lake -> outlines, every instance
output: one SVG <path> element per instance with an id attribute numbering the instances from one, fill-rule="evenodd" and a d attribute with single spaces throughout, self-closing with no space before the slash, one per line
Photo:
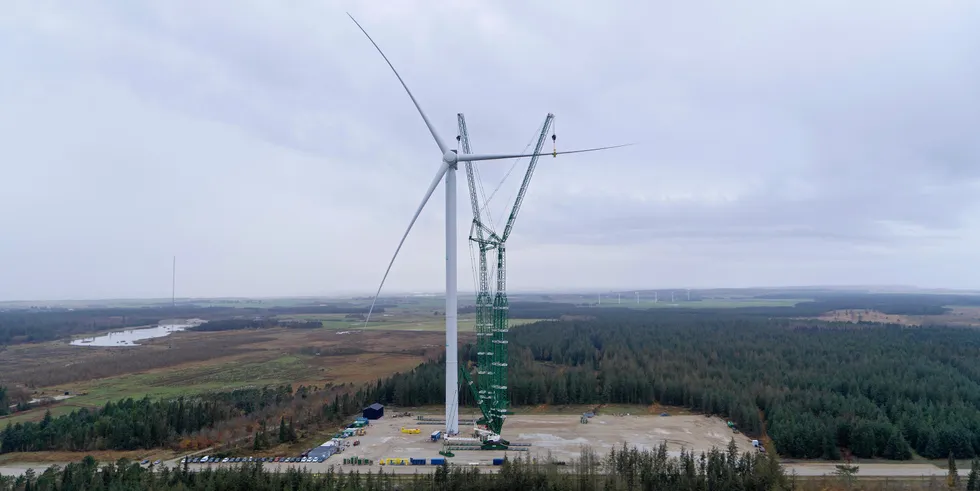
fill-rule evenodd
<path id="1" fill-rule="evenodd" d="M 151 327 L 112 332 L 99 336 L 74 340 L 70 344 L 76 346 L 111 347 L 136 346 L 140 345 L 135 341 L 157 338 L 166 336 L 174 332 L 178 332 L 198 324 L 187 323 L 189 324 L 168 324 Z"/>

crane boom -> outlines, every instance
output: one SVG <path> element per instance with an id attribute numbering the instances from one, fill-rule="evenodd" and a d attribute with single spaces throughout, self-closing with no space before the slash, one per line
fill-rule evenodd
<path id="1" fill-rule="evenodd" d="M 464 161 L 469 187 L 473 216 L 469 240 L 477 246 L 479 258 L 479 283 L 476 302 L 477 364 L 478 379 L 474 382 L 467 371 L 460 367 L 462 379 L 470 388 L 483 415 L 478 424 L 485 425 L 496 437 L 483 443 L 485 449 L 506 449 L 510 442 L 498 438 L 509 410 L 508 381 L 508 360 L 509 304 L 506 291 L 506 241 L 511 232 L 525 196 L 540 153 L 555 115 L 548 113 L 541 129 L 537 143 L 515 201 L 507 220 L 503 234 L 499 235 L 482 221 L 475 171 L 470 161 Z M 464 116 L 458 113 L 459 134 L 457 138 L 465 155 L 470 152 L 469 136 Z M 491 291 L 488 253 L 496 248 L 495 289 Z"/>
<path id="2" fill-rule="evenodd" d="M 505 228 L 501 237 L 502 241 L 506 241 L 512 231 L 514 223 L 519 212 L 535 168 L 549 129 L 554 118 L 553 114 L 549 113 L 542 128 L 538 141 L 530 161 L 512 210 L 507 220 Z"/>
<path id="3" fill-rule="evenodd" d="M 479 199 L 473 163 L 465 160 L 464 164 L 469 190 L 473 215 L 470 237 L 471 241 L 476 243 L 478 251 L 478 287 L 475 310 L 476 310 L 475 329 L 477 337 L 477 370 L 481 383 L 474 386 L 467 372 L 463 378 L 473 390 L 476 401 L 485 416 L 485 420 L 489 419 L 491 408 L 489 403 L 490 395 L 483 380 L 489 378 L 492 353 L 491 339 L 492 335 L 492 300 L 490 290 L 490 278 L 487 257 L 488 248 L 493 245 L 485 237 L 485 233 L 490 235 L 492 239 L 496 235 L 481 222 L 481 205 Z M 464 115 L 458 112 L 458 139 L 465 154 L 471 151 L 469 137 Z M 460 372 L 466 372 L 461 365 Z"/>
<path id="4" fill-rule="evenodd" d="M 473 215 L 473 219 L 476 223 L 481 221 L 480 204 L 477 192 L 476 182 L 472 162 L 466 161 L 464 165 L 467 178 Z M 461 142 L 462 151 L 466 154 L 472 153 L 465 118 L 462 113 L 457 113 L 458 123 L 458 132 L 457 140 Z M 477 233 L 477 237 L 483 239 L 483 232 L 482 228 L 478 228 Z"/>

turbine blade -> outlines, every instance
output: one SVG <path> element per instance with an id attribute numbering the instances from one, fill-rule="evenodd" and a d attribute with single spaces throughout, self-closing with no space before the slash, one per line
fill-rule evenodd
<path id="1" fill-rule="evenodd" d="M 443 161 L 438 171 L 429 186 L 420 204 L 401 239 L 385 272 L 370 308 L 366 319 L 364 325 L 366 327 L 378 299 L 380 292 L 398 254 L 411 230 L 431 196 L 449 168 L 449 164 Z"/>
<path id="2" fill-rule="evenodd" d="M 457 156 L 457 161 L 462 162 L 466 162 L 507 159 L 529 157 L 540 156 L 569 154 L 589 152 L 611 149 L 634 145 L 631 143 L 612 146 L 565 151 L 524 154 L 461 154 Z"/>
<path id="3" fill-rule="evenodd" d="M 442 154 L 444 154 L 449 150 L 444 141 L 438 136 L 437 132 L 413 95 L 400 75 L 375 41 L 370 36 L 366 31 L 353 17 L 349 12 L 348 15 L 375 47 L 390 67 L 414 104 L 437 144 Z"/>

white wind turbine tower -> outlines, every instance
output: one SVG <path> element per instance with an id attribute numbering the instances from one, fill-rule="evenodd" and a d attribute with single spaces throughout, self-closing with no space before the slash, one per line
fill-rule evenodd
<path id="1" fill-rule="evenodd" d="M 458 163 L 491 160 L 499 160 L 548 155 L 548 153 L 534 154 L 459 154 L 445 144 L 400 75 L 377 44 L 366 31 L 349 13 L 348 15 L 371 42 L 387 63 L 412 101 L 436 143 L 441 154 L 441 163 L 422 200 L 400 241 L 386 270 L 365 321 L 366 326 L 384 283 L 403 244 L 424 207 L 440 182 L 445 179 L 446 198 L 445 221 L 446 269 L 446 383 L 445 389 L 446 403 L 446 432 L 451 435 L 458 433 L 458 394 L 457 291 L 457 265 L 456 172 Z M 551 155 L 579 153 L 622 147 L 629 144 L 558 152 L 554 150 Z"/>

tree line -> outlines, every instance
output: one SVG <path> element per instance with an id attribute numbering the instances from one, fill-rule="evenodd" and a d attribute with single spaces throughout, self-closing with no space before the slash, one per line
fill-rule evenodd
<path id="1" fill-rule="evenodd" d="M 755 299 L 786 299 L 811 298 L 790 306 L 762 306 L 718 308 L 660 307 L 640 310 L 678 315 L 703 316 L 742 316 L 815 317 L 833 310 L 873 310 L 896 315 L 940 315 L 950 312 L 949 306 L 980 306 L 980 295 L 899 294 L 886 294 L 823 292 L 793 292 L 755 295 Z M 608 310 L 562 302 L 512 301 L 509 306 L 511 318 L 558 318 L 571 315 L 608 315 Z M 461 307 L 460 313 L 475 313 L 475 305 Z M 638 309 L 623 309 L 635 313 Z"/>
<path id="2" fill-rule="evenodd" d="M 319 474 L 292 469 L 282 472 L 265 470 L 260 462 L 191 472 L 185 467 L 150 469 L 124 459 L 101 467 L 91 456 L 62 468 L 50 467 L 39 475 L 31 471 L 20 477 L 0 477 L 0 491 L 107 490 L 111 489 L 204 490 L 349 490 L 382 491 L 398 489 L 408 491 L 447 490 L 500 491 L 523 490 L 610 490 L 655 489 L 664 491 L 709 489 L 715 491 L 770 490 L 791 489 L 792 483 L 775 458 L 756 453 L 738 453 L 733 440 L 726 451 L 717 449 L 698 455 L 687 451 L 676 457 L 668 454 L 665 443 L 655 450 L 641 450 L 623 447 L 601 456 L 588 448 L 583 449 L 580 458 L 563 467 L 552 461 L 536 462 L 527 456 L 505 462 L 496 474 L 446 465 L 423 470 L 413 475 L 398 475 L 387 473 L 338 472 L 331 468 Z"/>
<path id="3" fill-rule="evenodd" d="M 980 453 L 980 332 L 971 329 L 837 326 L 814 321 L 684 313 L 620 311 L 581 321 L 552 321 L 520 326 L 511 330 L 509 393 L 513 405 L 623 403 L 676 405 L 729 418 L 748 434 L 760 435 L 765 427 L 780 454 L 797 458 L 841 458 L 842 449 L 856 456 L 908 460 L 914 452 L 929 458 L 945 458 L 951 452 L 958 458 L 972 458 Z M 444 360 L 437 360 L 378 383 L 374 392 L 379 401 L 408 406 L 439 403 L 443 401 Z M 474 346 L 463 346 L 459 357 L 470 366 L 475 362 Z M 461 403 L 473 404 L 469 392 L 462 390 Z"/>
<path id="4" fill-rule="evenodd" d="M 319 328 L 323 327 L 321 322 L 317 321 L 285 320 L 281 320 L 274 318 L 257 318 L 243 319 L 238 318 L 234 319 L 227 319 L 215 320 L 189 328 L 194 331 L 211 332 L 236 330 L 251 329 L 260 329 L 280 327 L 307 329 Z"/>
<path id="5" fill-rule="evenodd" d="M 267 407 L 278 406 L 292 400 L 293 396 L 305 394 L 308 389 L 302 386 L 294 393 L 291 387 L 287 386 L 243 389 L 222 393 L 209 394 L 196 398 L 179 398 L 171 400 L 152 400 L 147 397 L 140 399 L 127 398 L 116 402 L 107 402 L 102 408 L 88 409 L 84 408 L 55 418 L 48 411 L 40 422 L 9 423 L 0 433 L 0 453 L 53 450 L 82 451 L 105 450 L 130 450 L 174 445 L 180 438 L 213 426 L 218 422 L 255 413 Z"/>

